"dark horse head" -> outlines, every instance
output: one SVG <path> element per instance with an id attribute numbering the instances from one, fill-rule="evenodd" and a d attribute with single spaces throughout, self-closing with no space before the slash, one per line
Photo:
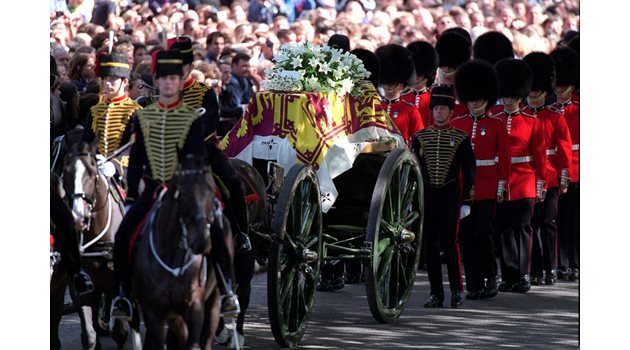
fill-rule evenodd
<path id="1" fill-rule="evenodd" d="M 69 204 L 72 210 L 76 228 L 80 230 L 84 230 L 88 228 L 96 202 L 96 198 L 98 193 L 99 179 L 99 175 L 96 154 L 96 149 L 98 142 L 98 137 L 96 137 L 93 143 L 89 143 L 81 141 L 70 143 L 62 171 L 62 179 L 67 198 L 70 200 Z"/>
<path id="2" fill-rule="evenodd" d="M 209 248 L 210 226 L 215 218 L 215 210 L 220 204 L 215 202 L 215 185 L 211 169 L 203 157 L 189 154 L 182 159 L 178 170 L 169 185 L 170 195 L 175 202 L 180 224 L 182 237 L 187 244 L 193 254 L 202 254 Z"/>

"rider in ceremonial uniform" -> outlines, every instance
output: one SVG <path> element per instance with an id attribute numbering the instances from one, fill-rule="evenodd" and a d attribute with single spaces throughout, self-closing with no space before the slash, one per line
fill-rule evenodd
<path id="1" fill-rule="evenodd" d="M 457 31 L 445 31 L 440 37 L 436 43 L 435 48 L 438 55 L 438 72 L 437 85 L 445 85 L 453 87 L 455 83 L 455 75 L 457 70 L 460 65 L 470 60 L 472 47 L 469 39 Z M 456 95 L 453 117 L 469 114 L 465 103 L 460 103 Z"/>
<path id="2" fill-rule="evenodd" d="M 532 88 L 527 99 L 528 104 L 526 112 L 533 115 L 542 123 L 546 148 L 547 160 L 547 174 L 546 178 L 547 190 L 544 201 L 535 204 L 534 212 L 532 220 L 533 231 L 531 269 L 531 285 L 538 285 L 542 284 L 553 285 L 557 277 L 556 273 L 557 265 L 557 235 L 556 222 L 558 202 L 558 196 L 567 192 L 569 169 L 571 162 L 571 139 L 567 124 L 561 113 L 553 107 L 545 106 L 546 97 L 553 94 L 553 89 L 555 78 L 555 68 L 553 60 L 548 54 L 540 52 L 533 52 L 522 58 L 532 70 L 533 74 Z"/>
<path id="3" fill-rule="evenodd" d="M 108 157 L 121 147 L 130 141 L 131 131 L 131 125 L 130 121 L 136 111 L 143 108 L 129 97 L 126 90 L 129 83 L 130 69 L 127 59 L 127 55 L 123 53 L 115 53 L 109 54 L 103 53 L 98 56 L 96 64 L 96 75 L 102 79 L 101 97 L 100 102 L 90 108 L 90 112 L 86 120 L 84 141 L 91 142 L 98 132 L 99 137 L 98 154 L 101 161 Z M 100 164 L 101 171 L 110 179 L 115 179 L 116 167 L 105 164 Z M 117 168 L 119 176 L 124 176 L 123 167 L 126 167 L 126 156 L 122 157 Z"/>
<path id="4" fill-rule="evenodd" d="M 515 59 L 503 59 L 495 65 L 499 78 L 500 94 L 504 110 L 496 115 L 504 121 L 509 138 L 511 161 L 511 170 L 508 185 L 510 198 L 497 206 L 497 228 L 502 248 L 501 261 L 502 282 L 499 287 L 499 291 L 525 293 L 531 289 L 529 273 L 530 263 L 531 229 L 530 224 L 535 200 L 540 202 L 544 197 L 546 170 L 546 159 L 544 137 L 542 125 L 533 115 L 521 109 L 521 103 L 529 94 L 532 82 L 532 71 L 525 62 Z"/>
<path id="5" fill-rule="evenodd" d="M 447 263 L 448 276 L 451 293 L 451 306 L 457 308 L 463 304 L 463 285 L 461 269 L 460 253 L 457 237 L 458 220 L 469 215 L 474 193 L 475 161 L 470 138 L 466 133 L 453 127 L 449 121 L 453 112 L 454 100 L 452 87 L 437 86 L 432 89 L 430 106 L 433 112 L 434 124 L 416 133 L 412 139 L 412 150 L 419 157 L 424 185 L 424 200 L 427 204 L 426 208 L 424 226 L 427 270 L 431 288 L 429 300 L 423 305 L 427 307 L 442 307 L 444 298 L 444 290 L 442 282 L 442 271 L 440 257 L 440 249 L 444 250 Z"/>
<path id="6" fill-rule="evenodd" d="M 131 317 L 131 303 L 127 298 L 131 292 L 131 269 L 128 258 L 129 243 L 134 230 L 150 210 L 162 186 L 168 184 L 175 172 L 181 156 L 192 154 L 205 157 L 204 137 L 202 119 L 194 110 L 182 103 L 179 92 L 182 81 L 182 59 L 179 50 L 158 51 L 154 63 L 156 79 L 160 94 L 157 102 L 138 112 L 134 122 L 134 142 L 131 149 L 128 178 L 129 192 L 127 203 L 131 205 L 124 218 L 116 235 L 114 250 L 114 266 L 116 282 L 120 289 L 121 295 L 112 302 L 112 313 L 114 317 L 126 319 Z M 139 190 L 141 176 L 146 186 L 140 195 Z M 214 246 L 213 238 L 213 253 L 221 251 L 220 247 Z M 231 276 L 231 270 L 223 270 L 226 276 Z M 219 283 L 219 288 L 232 288 Z M 171 143 L 165 143 L 165 138 L 175 141 Z M 236 297 L 232 297 L 232 302 L 237 303 Z"/>
<path id="7" fill-rule="evenodd" d="M 201 108 L 205 110 L 201 113 L 204 129 L 204 135 L 206 140 L 207 154 L 215 175 L 219 177 L 221 181 L 227 188 L 230 196 L 225 201 L 228 205 L 226 213 L 229 217 L 236 242 L 236 249 L 240 251 L 251 251 L 251 243 L 248 236 L 247 209 L 239 177 L 228 159 L 218 148 L 212 140 L 219 122 L 219 106 L 217 97 L 212 89 L 201 83 L 194 80 L 190 74 L 194 57 L 192 51 L 192 41 L 187 37 L 171 38 L 169 46 L 173 49 L 179 49 L 184 63 L 183 69 L 184 75 L 184 81 L 182 99 L 183 103 L 195 110 Z"/>
<path id="8" fill-rule="evenodd" d="M 405 47 L 395 44 L 388 44 L 378 48 L 375 53 L 380 61 L 380 66 L 379 83 L 383 90 L 383 94 L 381 102 L 383 108 L 401 133 L 407 143 L 415 132 L 424 128 L 421 116 L 418 110 L 415 106 L 404 101 L 399 97 L 403 90 L 415 76 L 414 69 L 414 64 L 411 53 Z"/>
<path id="9" fill-rule="evenodd" d="M 558 274 L 559 278 L 567 278 L 572 281 L 579 279 L 579 259 L 580 207 L 579 182 L 580 178 L 579 167 L 579 143 L 580 139 L 579 130 L 579 55 L 570 48 L 559 48 L 550 53 L 555 62 L 557 75 L 556 79 L 555 92 L 557 96 L 557 102 L 550 107 L 560 110 L 564 117 L 568 126 L 572 143 L 572 160 L 569 172 L 570 181 L 566 195 L 560 196 L 558 206 L 558 251 L 559 265 Z"/>
<path id="10" fill-rule="evenodd" d="M 460 233 L 463 240 L 463 249 L 466 280 L 467 298 L 472 300 L 496 297 L 498 293 L 497 272 L 494 237 L 494 224 L 497 202 L 501 203 L 505 198 L 510 171 L 510 158 L 508 138 L 505 123 L 500 119 L 489 114 L 490 107 L 495 105 L 499 92 L 497 73 L 491 64 L 480 60 L 471 60 L 460 67 L 456 75 L 455 87 L 461 102 L 466 104 L 471 113 L 453 119 L 452 123 L 454 127 L 464 131 L 470 136 L 476 162 L 475 185 L 475 194 L 470 216 L 461 220 Z"/>
<path id="11" fill-rule="evenodd" d="M 169 49 L 178 49 L 181 53 L 184 64 L 183 66 L 184 78 L 183 89 L 181 97 L 184 104 L 195 110 L 203 107 L 205 112 L 201 113 L 204 129 L 204 136 L 207 137 L 215 133 L 219 122 L 219 106 L 218 99 L 213 89 L 193 79 L 191 74 L 194 57 L 191 39 L 187 37 L 177 37 L 169 40 Z"/>
<path id="12" fill-rule="evenodd" d="M 412 54 L 415 66 L 416 76 L 416 81 L 414 85 L 402 93 L 401 98 L 402 100 L 414 105 L 420 111 L 424 126 L 432 125 L 431 115 L 431 111 L 429 107 L 430 101 L 430 88 L 433 84 L 435 80 L 437 68 L 437 53 L 432 45 L 425 41 L 416 41 L 409 44 L 407 48 Z"/>

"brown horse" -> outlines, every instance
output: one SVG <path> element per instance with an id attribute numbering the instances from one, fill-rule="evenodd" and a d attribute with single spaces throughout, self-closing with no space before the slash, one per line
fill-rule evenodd
<path id="1" fill-rule="evenodd" d="M 94 349 L 99 346 L 98 335 L 106 335 L 111 327 L 113 337 L 119 348 L 123 348 L 127 337 L 126 325 L 121 321 L 109 326 L 109 311 L 112 297 L 115 293 L 112 256 L 114 237 L 125 211 L 123 199 L 114 182 L 101 173 L 96 155 L 98 136 L 92 143 L 80 142 L 72 144 L 65 159 L 62 178 L 65 191 L 69 199 L 77 231 L 81 232 L 79 241 L 82 266 L 94 282 L 94 291 L 84 296 L 78 296 L 71 290 L 73 301 L 78 308 L 82 329 L 81 336 L 83 349 Z M 134 333 L 135 345 L 139 344 L 139 334 Z"/>
<path id="2" fill-rule="evenodd" d="M 211 348 L 211 336 L 216 328 L 218 317 L 211 316 L 218 311 L 219 294 L 216 285 L 215 269 L 206 256 L 210 251 L 210 230 L 219 230 L 227 236 L 226 242 L 232 243 L 232 239 L 227 220 L 222 216 L 220 204 L 215 195 L 215 184 L 210 166 L 200 158 L 189 155 L 182 160 L 178 170 L 170 182 L 166 191 L 161 193 L 150 212 L 138 238 L 132 259 L 133 265 L 132 271 L 133 297 L 140 305 L 146 329 L 144 349 L 162 349 L 167 341 L 170 348 Z M 169 326 L 168 338 L 164 334 L 165 321 Z M 233 257 L 233 245 L 228 243 L 230 253 Z"/>
<path id="3" fill-rule="evenodd" d="M 233 327 L 224 327 L 224 322 L 220 323 L 219 329 L 221 330 L 216 339 L 221 344 L 225 344 L 232 349 L 236 344 L 234 339 L 238 339 L 239 345 L 244 342 L 244 330 L 245 314 L 249 306 L 251 290 L 251 282 L 254 273 L 256 257 L 261 255 L 265 256 L 269 254 L 265 252 L 269 244 L 263 241 L 272 239 L 269 235 L 260 232 L 265 226 L 264 220 L 271 217 L 267 205 L 265 184 L 262 176 L 252 165 L 239 159 L 230 159 L 232 165 L 239 176 L 243 185 L 248 209 L 248 220 L 252 250 L 245 252 L 235 252 L 234 269 L 236 285 L 235 292 L 238 296 L 241 311 L 237 319 L 236 330 L 239 336 L 235 336 Z M 270 223 L 266 223 L 268 228 Z"/>

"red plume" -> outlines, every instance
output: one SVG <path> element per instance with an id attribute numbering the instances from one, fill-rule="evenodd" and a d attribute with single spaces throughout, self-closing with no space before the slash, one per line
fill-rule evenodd
<path id="1" fill-rule="evenodd" d="M 102 54 L 103 55 L 107 53 L 105 52 L 100 52 L 95 58 L 95 65 L 94 70 L 96 77 L 101 77 L 101 63 L 100 63 Z"/>
<path id="2" fill-rule="evenodd" d="M 171 50 L 172 49 L 172 45 L 178 41 L 178 38 L 176 37 L 174 38 L 168 39 L 167 42 L 167 46 L 168 50 Z"/>
<path id="3" fill-rule="evenodd" d="M 151 74 L 154 75 L 155 75 L 156 69 L 157 56 L 160 51 L 163 51 L 161 50 L 156 50 L 152 53 Z"/>

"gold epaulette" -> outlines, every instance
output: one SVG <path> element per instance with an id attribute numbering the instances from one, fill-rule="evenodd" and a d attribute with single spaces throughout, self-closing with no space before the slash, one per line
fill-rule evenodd
<path id="1" fill-rule="evenodd" d="M 502 121 L 501 118 L 498 117 L 504 112 L 502 111 L 500 112 L 498 112 L 494 114 L 488 115 L 488 117 L 498 119 Z"/>
<path id="2" fill-rule="evenodd" d="M 137 113 L 144 141 L 145 148 L 148 161 L 151 168 L 151 175 L 153 179 L 166 184 L 171 178 L 177 168 L 178 160 L 177 150 L 183 148 L 191 126 L 195 120 L 199 117 L 189 106 L 182 104 L 178 107 L 171 110 L 164 110 L 159 108 L 155 103 Z"/>
<path id="3" fill-rule="evenodd" d="M 206 85 L 195 81 L 191 86 L 183 90 L 183 95 L 182 99 L 183 103 L 191 108 L 196 109 L 201 108 L 203 103 L 203 99 L 206 93 L 210 89 Z"/>
<path id="4" fill-rule="evenodd" d="M 98 149 L 98 153 L 106 157 L 110 155 L 120 147 L 124 131 L 134 112 L 143 108 L 129 97 L 120 101 L 107 104 L 103 101 L 91 107 L 90 111 L 92 116 L 91 131 L 100 135 Z"/>
<path id="5" fill-rule="evenodd" d="M 521 112 L 521 113 L 523 116 L 532 118 L 537 119 L 537 116 L 535 114 L 531 114 L 526 111 L 526 109 L 523 109 Z"/>
<path id="6" fill-rule="evenodd" d="M 455 120 L 464 119 L 470 117 L 470 114 L 464 114 L 466 115 L 461 115 L 454 118 L 451 120 Z"/>
<path id="7" fill-rule="evenodd" d="M 413 108 L 416 108 L 415 105 L 404 100 L 400 99 L 400 103 L 401 102 Z"/>
<path id="8" fill-rule="evenodd" d="M 564 113 L 563 112 L 561 108 L 560 109 L 556 107 L 555 103 L 554 105 L 551 105 L 547 106 L 547 109 L 552 112 L 560 114 Z"/>

